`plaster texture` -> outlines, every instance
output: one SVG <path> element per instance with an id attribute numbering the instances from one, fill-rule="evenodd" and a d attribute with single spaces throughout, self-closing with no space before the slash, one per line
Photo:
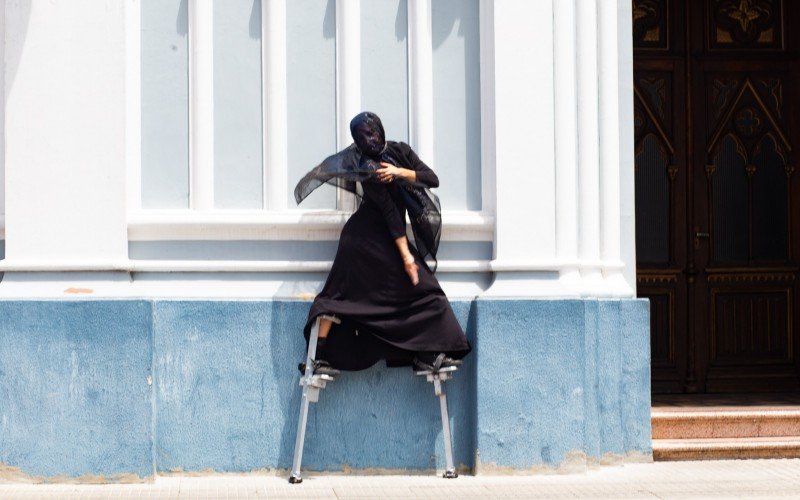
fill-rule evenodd
<path id="1" fill-rule="evenodd" d="M 608 455 L 651 454 L 649 413 L 650 407 L 648 302 L 644 300 L 586 300 L 477 300 L 477 428 L 478 471 L 484 466 L 520 468 L 542 465 L 557 467 L 576 455 L 598 460 Z"/>
<path id="2" fill-rule="evenodd" d="M 296 365 L 304 356 L 305 346 L 300 333 L 310 303 L 297 301 L 264 302 L 190 301 L 163 301 L 154 303 L 157 463 L 158 471 L 214 469 L 220 471 L 241 471 L 259 468 L 290 468 L 301 396 Z M 320 402 L 311 406 L 303 466 L 308 469 L 340 470 L 346 468 L 432 469 L 443 465 L 439 409 L 430 384 L 413 376 L 409 368 L 388 369 L 380 364 L 372 369 L 343 375 L 321 392 Z M 457 462 L 471 466 L 469 375 L 461 374 L 447 388 L 456 437 Z M 453 304 L 463 326 L 467 327 L 469 302 Z"/>
<path id="3" fill-rule="evenodd" d="M 305 347 L 300 331 L 311 302 L 271 300 L 83 300 L 67 301 L 0 300 L 0 464 L 20 469 L 23 474 L 47 476 L 116 475 L 131 473 L 143 477 L 157 472 L 213 470 L 222 472 L 290 468 L 300 399 L 296 363 L 303 357 Z M 608 454 L 650 453 L 648 303 L 640 300 L 477 300 L 453 300 L 453 309 L 475 348 L 453 381 L 446 384 L 457 465 L 480 472 L 492 464 L 513 469 L 562 465 L 577 453 L 596 459 Z M 389 369 L 381 364 L 363 372 L 346 373 L 328 386 L 310 412 L 303 466 L 305 470 L 428 470 L 445 468 L 438 403 L 431 385 L 404 368 Z"/>
<path id="4" fill-rule="evenodd" d="M 17 467 L 27 474 L 46 476 L 77 476 L 87 474 L 110 476 L 131 473 L 141 476 L 152 476 L 152 403 L 150 386 L 152 337 L 149 302 L 143 301 L 109 301 L 0 301 L 0 464 Z"/>

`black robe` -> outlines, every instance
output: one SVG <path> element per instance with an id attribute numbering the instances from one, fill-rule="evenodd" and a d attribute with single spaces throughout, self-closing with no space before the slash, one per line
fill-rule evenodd
<path id="1" fill-rule="evenodd" d="M 419 282 L 415 287 L 406 273 L 394 239 L 406 235 L 405 208 L 397 181 L 386 184 L 371 180 L 362 183 L 364 193 L 361 205 L 346 223 L 341 233 L 336 256 L 324 287 L 314 300 L 304 331 L 307 342 L 312 324 L 319 314 L 335 315 L 343 321 L 340 325 L 333 325 L 326 347 L 327 360 L 334 367 L 345 370 L 366 369 L 384 358 L 390 366 L 408 365 L 417 351 L 444 352 L 457 359 L 467 356 L 471 348 L 440 285 L 416 248 L 409 245 L 419 267 Z M 439 182 L 435 173 L 421 161 L 407 144 L 387 141 L 386 151 L 400 167 L 415 170 L 418 183 L 437 188 Z"/>

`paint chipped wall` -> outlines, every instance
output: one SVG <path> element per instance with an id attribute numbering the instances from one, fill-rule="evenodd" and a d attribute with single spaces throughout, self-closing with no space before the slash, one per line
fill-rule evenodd
<path id="1" fill-rule="evenodd" d="M 300 395 L 296 365 L 305 348 L 300 333 L 309 305 L 308 301 L 81 300 L 0 301 L 0 464 L 15 473 L 35 477 L 143 477 L 173 471 L 244 471 L 290 467 Z M 589 464 L 650 456 L 649 320 L 646 300 L 458 300 L 452 306 L 476 349 L 447 388 L 453 428 L 455 458 L 461 469 L 483 473 L 532 472 L 557 469 L 580 470 Z M 421 471 L 444 468 L 438 405 L 430 385 L 407 370 L 379 367 L 344 375 L 328 386 L 310 412 L 303 467 L 313 470 L 386 470 Z"/>

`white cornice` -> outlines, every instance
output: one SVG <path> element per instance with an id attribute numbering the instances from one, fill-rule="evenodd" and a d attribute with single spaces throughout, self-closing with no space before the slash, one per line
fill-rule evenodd
<path id="1" fill-rule="evenodd" d="M 285 240 L 328 241 L 337 239 L 344 224 L 350 216 L 349 212 L 329 210 L 325 211 L 211 211 L 172 210 L 168 211 L 143 211 L 129 216 L 128 233 L 129 241 L 178 240 Z M 443 212 L 443 239 L 447 241 L 492 241 L 494 228 L 494 217 L 488 214 L 464 211 L 464 212 Z"/>
<path id="2" fill-rule="evenodd" d="M 16 259 L 0 261 L 0 272 L 143 272 L 166 273 L 261 273 L 288 272 L 329 272 L 332 261 L 295 261 L 283 260 L 279 261 L 205 260 L 136 260 L 124 259 L 109 261 L 59 260 L 23 260 Z M 552 259 L 517 261 L 507 261 L 475 259 L 471 260 L 440 260 L 437 271 L 447 273 L 534 272 L 558 272 L 564 269 L 577 269 L 584 271 L 614 272 L 623 268 L 622 262 L 571 262 Z"/>

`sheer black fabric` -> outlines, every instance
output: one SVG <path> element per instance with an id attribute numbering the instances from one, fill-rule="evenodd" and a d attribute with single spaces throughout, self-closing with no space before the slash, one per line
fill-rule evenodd
<path id="1" fill-rule="evenodd" d="M 471 347 L 442 289 L 425 260 L 425 255 L 435 259 L 441 231 L 440 203 L 429 189 L 439 185 L 438 177 L 407 144 L 386 140 L 380 120 L 373 113 L 361 113 L 350 123 L 354 144 L 327 158 L 300 181 L 294 191 L 298 203 L 321 184 L 328 183 L 355 193 L 361 200 L 359 207 L 348 219 L 341 231 L 336 255 L 325 283 L 311 306 L 304 331 L 307 342 L 314 322 L 319 315 L 336 315 L 342 323 L 332 325 L 324 351 L 325 359 L 340 370 L 362 370 L 384 359 L 390 367 L 408 365 L 419 352 L 443 353 L 459 359 L 467 355 Z M 415 243 L 409 249 L 418 267 L 418 282 L 412 283 L 398 254 L 396 239 L 407 234 L 405 213 L 410 217 Z M 381 182 L 378 177 L 381 162 L 413 170 L 417 182 L 411 183 L 397 177 L 391 182 Z"/>
<path id="2" fill-rule="evenodd" d="M 379 118 L 374 113 L 362 112 L 351 121 L 350 130 L 355 142 L 343 150 L 326 158 L 299 181 L 294 190 L 295 200 L 299 204 L 318 187 L 326 183 L 346 190 L 356 195 L 363 203 L 363 190 L 359 188 L 359 183 L 379 182 L 376 175 L 382 161 L 399 167 L 415 169 L 413 165 L 405 165 L 396 158 L 404 147 L 410 150 L 407 145 L 386 141 L 383 127 Z M 422 257 L 430 256 L 435 262 L 441 235 L 441 206 L 438 198 L 418 176 L 418 182 L 412 183 L 402 179 L 393 180 L 405 208 L 408 212 L 414 238 L 414 244 Z"/>

